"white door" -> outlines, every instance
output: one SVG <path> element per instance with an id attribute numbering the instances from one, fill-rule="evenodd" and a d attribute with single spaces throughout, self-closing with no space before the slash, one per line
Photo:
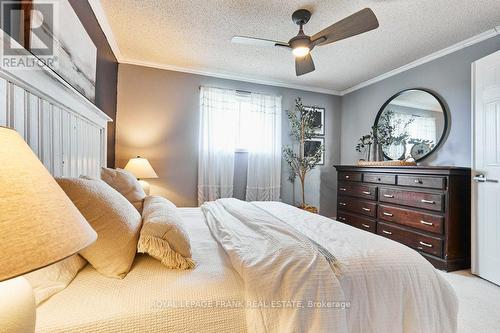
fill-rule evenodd
<path id="1" fill-rule="evenodd" d="M 472 272 L 500 286 L 500 182 L 500 122 L 500 51 L 472 63 L 472 84 L 473 96 L 472 100 L 473 112 L 472 119 L 473 127 L 472 131 L 473 161 L 472 170 L 473 174 L 472 197 Z"/>

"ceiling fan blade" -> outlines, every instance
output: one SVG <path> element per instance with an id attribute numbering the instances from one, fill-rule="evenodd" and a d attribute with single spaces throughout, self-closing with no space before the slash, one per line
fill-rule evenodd
<path id="1" fill-rule="evenodd" d="M 303 57 L 295 57 L 296 76 L 300 76 L 306 74 L 315 70 L 315 66 L 312 58 L 310 53 Z"/>
<path id="2" fill-rule="evenodd" d="M 231 40 L 232 43 L 251 45 L 258 46 L 280 46 L 289 47 L 288 43 L 284 42 L 277 41 L 265 39 L 251 37 L 241 36 L 233 36 Z"/>
<path id="3" fill-rule="evenodd" d="M 324 45 L 360 34 L 380 27 L 378 21 L 373 11 L 369 8 L 365 8 L 324 29 L 311 37 L 312 43 L 318 42 L 314 45 Z"/>

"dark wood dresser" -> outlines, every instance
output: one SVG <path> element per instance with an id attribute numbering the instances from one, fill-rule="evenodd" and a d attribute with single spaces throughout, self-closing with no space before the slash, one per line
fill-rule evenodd
<path id="1" fill-rule="evenodd" d="M 452 271 L 470 267 L 470 190 L 471 172 L 469 168 L 447 167 L 374 167 L 336 166 L 338 178 L 337 220 L 367 231 L 386 237 L 406 245 L 418 251 L 438 269 Z"/>

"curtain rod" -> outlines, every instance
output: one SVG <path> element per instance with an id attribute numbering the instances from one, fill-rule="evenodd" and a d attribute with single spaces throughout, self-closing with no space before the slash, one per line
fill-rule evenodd
<path id="1" fill-rule="evenodd" d="M 201 85 L 198 87 L 200 91 L 201 89 L 201 87 L 212 88 L 229 90 L 233 90 L 237 92 L 237 93 L 250 94 L 257 94 L 274 97 L 277 97 L 284 98 L 279 94 L 268 92 L 254 92 L 238 89 L 224 88 L 215 86 L 207 85 Z"/>
<path id="2" fill-rule="evenodd" d="M 238 89 L 225 88 L 213 86 L 199 86 L 199 89 L 201 89 L 201 87 L 214 88 L 218 89 L 235 90 L 237 92 L 249 94 L 253 93 L 252 92 Z"/>

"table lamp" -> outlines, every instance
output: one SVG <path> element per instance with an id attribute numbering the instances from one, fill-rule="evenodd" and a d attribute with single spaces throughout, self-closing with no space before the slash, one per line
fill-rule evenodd
<path id="1" fill-rule="evenodd" d="M 129 160 L 124 169 L 128 171 L 134 175 L 139 181 L 145 192 L 148 196 L 150 193 L 150 185 L 145 181 L 141 179 L 159 178 L 149 162 L 146 158 L 142 158 L 138 156 Z"/>
<path id="2" fill-rule="evenodd" d="M 97 239 L 97 235 L 22 138 L 16 131 L 0 126 L 0 327 L 2 332 L 33 332 L 35 327 L 36 310 L 33 292 L 27 280 L 21 275 L 49 265 L 72 255 L 91 244 Z"/>

